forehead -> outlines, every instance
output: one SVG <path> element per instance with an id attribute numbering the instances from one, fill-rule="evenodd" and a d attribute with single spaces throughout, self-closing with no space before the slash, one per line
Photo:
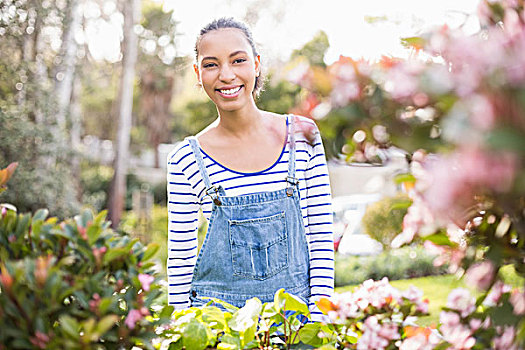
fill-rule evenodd
<path id="1" fill-rule="evenodd" d="M 205 34 L 201 39 L 198 45 L 198 56 L 212 56 L 216 57 L 222 54 L 228 55 L 232 52 L 241 50 L 247 52 L 248 54 L 252 54 L 252 48 L 244 34 L 241 30 L 234 28 L 222 28 L 220 29 L 211 31 Z"/>

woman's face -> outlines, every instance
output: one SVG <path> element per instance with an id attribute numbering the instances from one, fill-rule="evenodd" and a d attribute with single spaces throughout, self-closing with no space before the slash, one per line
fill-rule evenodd
<path id="1" fill-rule="evenodd" d="M 194 67 L 198 78 L 207 94 L 216 105 L 219 111 L 235 111 L 254 102 L 252 93 L 257 75 L 259 74 L 260 60 L 259 56 L 254 57 L 252 48 L 241 30 L 233 28 L 224 28 L 209 32 L 202 37 L 198 47 L 198 62 Z"/>

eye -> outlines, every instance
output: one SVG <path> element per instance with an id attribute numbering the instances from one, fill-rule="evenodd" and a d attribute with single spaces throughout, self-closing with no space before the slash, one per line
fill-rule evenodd
<path id="1" fill-rule="evenodd" d="M 211 68 L 215 66 L 216 66 L 216 64 L 211 62 L 210 63 L 206 63 L 202 65 L 204 69 L 205 68 Z"/>
<path id="2" fill-rule="evenodd" d="M 234 60 L 233 63 L 242 63 L 246 61 L 246 59 L 244 58 L 238 58 Z"/>

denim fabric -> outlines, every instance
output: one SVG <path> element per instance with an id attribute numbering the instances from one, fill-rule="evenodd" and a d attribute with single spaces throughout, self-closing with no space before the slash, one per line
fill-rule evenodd
<path id="1" fill-rule="evenodd" d="M 190 299 L 193 306 L 200 306 L 209 302 L 202 297 L 217 298 L 238 307 L 242 307 L 247 299 L 257 297 L 263 302 L 273 301 L 275 292 L 281 288 L 300 297 L 306 302 L 310 296 L 309 275 L 309 251 L 300 207 L 298 183 L 295 179 L 295 149 L 293 116 L 289 116 L 290 136 L 290 157 L 288 171 L 288 189 L 237 196 L 227 196 L 220 186 L 213 186 L 206 171 L 198 145 L 194 137 L 189 140 L 208 193 L 213 199 L 212 212 L 207 233 L 202 247 L 197 258 L 190 290 Z"/>

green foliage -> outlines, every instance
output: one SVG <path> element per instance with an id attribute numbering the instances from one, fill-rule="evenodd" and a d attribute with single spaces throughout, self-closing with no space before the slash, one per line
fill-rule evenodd
<path id="1" fill-rule="evenodd" d="M 336 256 L 335 265 L 335 286 L 355 285 L 369 279 L 377 280 L 386 277 L 390 280 L 396 280 L 426 276 L 444 274 L 447 270 L 447 266 L 436 267 L 432 264 L 435 256 L 431 255 L 422 247 L 405 247 L 397 249 L 390 250 L 374 256 Z"/>
<path id="2" fill-rule="evenodd" d="M 65 217 L 71 214 L 80 207 L 75 197 L 70 166 L 68 158 L 70 152 L 57 144 L 49 128 L 44 125 L 35 123 L 29 119 L 27 115 L 13 108 L 8 111 L 0 106 L 0 139 L 2 143 L 0 150 L 0 169 L 12 162 L 19 162 L 16 174 L 10 181 L 10 190 L 1 194 L 0 201 L 11 203 L 18 207 L 22 212 L 33 211 L 46 207 L 61 217 Z"/>
<path id="3" fill-rule="evenodd" d="M 330 46 L 327 34 L 323 31 L 319 31 L 314 37 L 301 48 L 293 51 L 291 57 L 292 59 L 301 56 L 306 57 L 310 64 L 314 66 L 318 66 L 325 67 L 324 58 L 326 52 Z"/>
<path id="4" fill-rule="evenodd" d="M 159 246 L 159 248 L 152 258 L 161 267 L 161 273 L 163 278 L 166 278 L 167 273 L 166 269 L 167 253 L 167 242 L 168 238 L 167 234 L 168 218 L 167 208 L 163 206 L 154 205 L 152 209 L 150 221 L 146 222 L 141 222 L 137 216 L 133 211 L 128 211 L 124 213 L 118 229 L 125 232 L 129 232 L 131 236 L 139 238 L 144 242 L 152 242 Z"/>
<path id="5" fill-rule="evenodd" d="M 89 161 L 83 161 L 81 164 L 81 170 L 80 185 L 82 189 L 82 201 L 83 205 L 97 211 L 99 211 L 108 206 L 108 196 L 114 171 L 112 167 L 103 165 Z M 126 179 L 126 185 L 125 210 L 132 210 L 132 197 L 133 191 L 140 189 L 143 183 L 135 174 L 127 174 Z M 164 187 L 164 194 L 165 192 L 165 185 Z"/>
<path id="6" fill-rule="evenodd" d="M 300 91 L 299 87 L 291 83 L 284 80 L 273 81 L 271 73 L 268 77 L 268 82 L 258 98 L 256 102 L 258 107 L 264 110 L 267 110 L 275 113 L 286 114 L 295 106 L 298 95 Z"/>
<path id="7" fill-rule="evenodd" d="M 76 349 L 95 348 L 99 349 L 130 348 L 135 345 L 148 349 L 153 349 L 154 326 L 168 322 L 172 307 L 165 307 L 157 317 L 152 309 L 161 293 L 156 278 L 154 263 L 149 260 L 157 247 L 153 244 L 145 246 L 135 239 L 113 232 L 105 219 L 106 213 L 102 212 L 94 216 L 90 211 L 85 211 L 71 219 L 60 222 L 54 217 L 49 218 L 47 210 L 41 210 L 33 214 L 17 214 L 13 211 L 7 211 L 0 220 L 0 291 L 0 344 L 11 349 Z"/>
<path id="8" fill-rule="evenodd" d="M 412 200 L 405 194 L 400 193 L 393 197 L 386 197 L 368 206 L 362 220 L 364 230 L 369 236 L 382 244 L 384 249 L 390 249 L 392 241 L 403 229 L 402 225 L 404 216 L 406 215 L 408 208 L 412 203 Z"/>
<path id="9" fill-rule="evenodd" d="M 262 304 L 260 300 L 256 298 L 248 299 L 244 307 L 238 308 L 217 299 L 211 299 L 207 305 L 174 312 L 175 321 L 172 327 L 163 333 L 163 337 L 171 341 L 169 349 L 204 349 L 208 347 L 215 347 L 219 349 L 274 348 L 289 348 L 294 345 L 300 348 L 308 344 L 313 346 L 331 343 L 336 344 L 336 336 L 329 336 L 333 331 L 333 327 L 316 323 L 306 324 L 306 317 L 310 316 L 307 304 L 301 299 L 280 289 L 276 293 L 273 301 Z M 317 335 L 322 330 L 329 335 L 321 339 Z"/>

